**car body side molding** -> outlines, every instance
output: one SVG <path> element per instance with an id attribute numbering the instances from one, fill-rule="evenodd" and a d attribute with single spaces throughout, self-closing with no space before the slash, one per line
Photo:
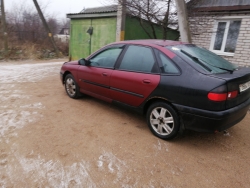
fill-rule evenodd
<path id="1" fill-rule="evenodd" d="M 127 91 L 126 91 L 119 89 L 117 89 L 112 87 L 109 89 L 116 91 L 124 93 L 135 96 L 140 98 L 144 98 L 144 96 L 139 94 Z"/>
<path id="2" fill-rule="evenodd" d="M 97 86 L 109 89 L 111 88 L 108 86 L 96 83 L 86 80 L 82 80 L 83 82 Z"/>

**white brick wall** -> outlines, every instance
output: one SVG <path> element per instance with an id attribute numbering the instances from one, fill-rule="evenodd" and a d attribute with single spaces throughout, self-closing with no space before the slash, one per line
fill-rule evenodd
<path id="1" fill-rule="evenodd" d="M 238 60 L 239 61 L 241 65 L 246 66 L 250 66 L 250 17 L 248 18 L 243 18 L 242 20 L 240 32 L 238 39 L 238 41 L 234 58 L 233 60 L 236 61 Z"/>
<path id="2" fill-rule="evenodd" d="M 200 16 L 190 17 L 189 19 L 190 27 L 192 34 L 192 42 L 197 45 L 209 49 L 211 41 L 213 29 L 214 27 L 215 21 L 221 18 L 227 16 L 230 20 L 230 16 L 242 16 L 240 32 L 238 38 L 236 49 L 234 56 L 222 56 L 229 61 L 237 64 L 243 66 L 250 66 L 250 14 L 246 15 L 247 14 L 220 14 L 218 15 L 212 15 Z"/>

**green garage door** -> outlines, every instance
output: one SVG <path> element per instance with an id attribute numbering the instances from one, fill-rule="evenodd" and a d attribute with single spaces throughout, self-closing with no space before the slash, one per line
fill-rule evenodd
<path id="1" fill-rule="evenodd" d="M 87 18 L 83 19 L 72 19 L 71 22 L 71 27 L 70 48 L 70 56 L 72 60 L 76 60 L 87 56 L 97 50 L 101 47 L 112 42 L 115 42 L 116 38 L 116 18 L 97 18 L 89 19 L 91 18 L 85 19 Z M 92 34 L 91 39 L 90 41 L 90 36 L 87 32 L 87 30 L 92 26 L 93 28 L 93 36 Z"/>
<path id="2" fill-rule="evenodd" d="M 86 32 L 90 26 L 91 22 L 91 20 L 87 19 L 85 20 L 72 20 L 71 23 L 71 27 L 70 46 L 70 57 L 72 60 L 76 60 L 87 56 L 89 53 L 89 42 L 90 38 L 88 33 L 86 33 Z"/>

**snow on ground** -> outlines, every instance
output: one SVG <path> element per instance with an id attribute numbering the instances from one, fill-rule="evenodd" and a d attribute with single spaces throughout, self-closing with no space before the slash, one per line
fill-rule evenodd
<path id="1" fill-rule="evenodd" d="M 29 123 L 37 121 L 38 118 L 42 117 L 39 112 L 39 110 L 45 108 L 42 103 L 38 101 L 35 103 L 29 104 L 27 102 L 31 96 L 27 95 L 24 91 L 17 89 L 13 90 L 17 85 L 17 83 L 24 82 L 36 82 L 41 80 L 47 76 L 59 74 L 60 66 L 63 62 L 58 62 L 54 63 L 26 64 L 17 65 L 11 64 L 0 64 L 0 132 L 0 143 L 8 144 L 10 137 L 17 136 L 15 130 L 20 129 Z M 0 171 L 0 184 L 4 187 L 7 182 L 6 178 L 1 178 L 7 176 L 8 176 L 12 183 L 19 182 L 32 176 L 34 180 L 41 183 L 46 180 L 51 187 L 68 187 L 73 180 L 76 184 L 80 185 L 84 182 L 89 187 L 95 187 L 86 170 L 86 166 L 84 161 L 72 165 L 67 167 L 63 166 L 60 161 L 46 161 L 40 158 L 27 158 L 18 154 L 15 148 L 15 144 L 10 147 L 11 152 L 7 153 L 1 150 Z M 4 165 L 9 161 L 15 160 L 21 167 L 19 168 L 15 165 Z"/>
<path id="2" fill-rule="evenodd" d="M 103 171 L 109 171 L 111 173 L 116 173 L 117 177 L 114 183 L 117 183 L 117 181 L 121 180 L 123 175 L 123 172 L 126 167 L 126 163 L 118 158 L 116 156 L 109 152 L 102 152 L 104 153 L 100 156 L 97 164 L 100 170 Z M 107 167 L 105 168 L 105 163 Z"/>
<path id="3" fill-rule="evenodd" d="M 14 176 L 11 174 L 16 174 L 17 166 L 8 166 L 8 169 L 6 169 L 7 175 L 8 173 L 10 178 L 11 182 L 19 182 L 23 180 L 31 178 L 36 183 L 37 187 L 43 187 L 45 182 L 50 187 L 81 187 L 81 185 L 85 185 L 85 186 L 90 188 L 92 187 L 96 187 L 95 183 L 94 183 L 89 174 L 90 168 L 91 167 L 87 162 L 83 161 L 77 163 L 73 163 L 71 166 L 66 166 L 59 161 L 52 161 L 54 160 L 47 161 L 39 156 L 36 158 L 26 158 L 19 155 L 15 151 L 15 156 L 19 163 L 18 169 L 22 169 L 20 176 Z"/>
<path id="4" fill-rule="evenodd" d="M 28 99 L 32 96 L 27 95 L 24 91 L 15 89 L 14 91 L 13 88 L 16 88 L 18 83 L 23 82 L 36 82 L 50 75 L 59 74 L 59 65 L 62 65 L 62 62 L 56 62 L 52 63 L 27 64 L 0 64 L 0 110 L 0 134 L 3 136 L 11 130 L 18 128 L 22 128 L 26 124 L 35 121 L 38 117 L 42 117 L 37 112 L 38 109 L 45 108 L 41 102 L 37 102 L 33 104 L 27 104 Z M 22 104 L 19 106 L 16 105 L 15 101 L 25 101 L 25 104 Z"/>
<path id="5" fill-rule="evenodd" d="M 15 131 L 16 129 L 20 129 L 26 125 L 27 124 L 36 121 L 37 117 L 38 118 L 43 116 L 39 114 L 38 113 L 37 109 L 44 108 L 44 107 L 41 103 L 17 105 L 14 101 L 25 102 L 29 101 L 30 96 L 26 94 L 23 91 L 19 90 L 10 91 L 8 87 L 5 86 L 10 86 L 11 88 L 15 87 L 15 84 L 4 84 L 0 83 L 0 137 L 1 135 L 0 142 L 4 137 L 7 143 L 9 138 L 4 135 L 11 135 L 9 134 L 15 135 Z"/>
<path id="6" fill-rule="evenodd" d="M 58 74 L 59 76 L 59 71 L 58 66 L 54 66 L 57 65 L 61 65 L 64 63 L 60 62 L 56 62 L 52 63 L 48 63 L 30 64 L 22 64 L 18 65 L 14 64 L 9 64 L 11 65 L 6 64 L 0 65 L 1 70 L 0 73 L 0 83 L 4 83 L 23 82 L 35 82 L 40 80 L 50 75 L 51 74 Z"/>
<path id="7" fill-rule="evenodd" d="M 122 178 L 123 170 L 126 166 L 124 161 L 122 161 L 110 152 L 103 152 L 98 161 L 91 164 L 89 162 L 83 161 L 74 163 L 70 166 L 66 166 L 59 161 L 46 161 L 39 156 L 35 158 L 28 158 L 18 153 L 16 144 L 11 146 L 11 152 L 7 154 L 2 154 L 2 158 L 0 161 L 0 177 L 5 177 L 4 179 L 0 178 L 0 185 L 4 186 L 11 182 L 22 182 L 31 177 L 38 187 L 43 186 L 44 181 L 51 187 L 80 187 L 83 185 L 86 187 L 97 187 L 89 174 L 91 167 L 96 166 L 101 171 L 116 174 L 115 184 Z M 43 116 L 38 111 L 46 107 L 39 101 L 31 104 L 28 102 L 31 97 L 21 90 L 12 88 L 17 88 L 18 83 L 37 82 L 50 75 L 59 75 L 60 66 L 62 62 L 54 63 L 28 64 L 13 65 L 15 64 L 8 64 L 0 65 L 0 136 L 0 143 L 8 144 L 11 137 L 18 136 L 15 130 L 20 129 L 32 122 L 35 122 Z M 5 166 L 8 160 L 17 161 L 17 165 L 13 166 L 9 165 Z M 19 101 L 18 105 L 14 101 Z M 19 174 L 19 176 L 15 176 L 14 174 Z"/>
<path id="8" fill-rule="evenodd" d="M 9 151 L 0 150 L 0 186 L 7 187 L 11 185 L 16 186 L 15 182 L 20 182 L 29 187 L 42 187 L 46 185 L 50 187 L 96 187 L 105 186 L 110 183 L 106 179 L 106 175 L 112 175 L 112 183 L 120 187 L 131 187 L 129 184 L 130 178 L 124 174 L 128 173 L 129 168 L 128 164 L 109 151 L 103 151 L 101 155 L 96 157 L 93 161 L 87 161 L 85 158 L 77 162 L 72 161 L 72 164 L 67 166 L 60 161 L 54 160 L 45 160 L 38 154 L 34 155 L 32 150 L 30 154 L 31 157 L 24 156 L 18 152 L 19 143 L 10 143 L 10 139 L 17 136 L 17 130 L 21 129 L 31 123 L 39 121 L 39 119 L 44 118 L 41 112 L 47 107 L 39 101 L 34 101 L 33 96 L 26 94 L 25 90 L 20 87 L 20 84 L 30 83 L 42 81 L 43 78 L 53 75 L 58 75 L 59 80 L 59 72 L 62 62 L 57 62 L 53 63 L 27 64 L 0 64 L 0 144 L 6 145 L 9 147 Z M 168 151 L 168 146 L 161 144 L 159 140 L 156 145 L 152 146 L 157 150 L 155 155 L 162 150 L 164 151 Z M 31 179 L 34 184 L 31 185 L 26 183 L 26 179 Z M 96 174 L 98 174 L 99 184 L 92 179 L 96 178 Z M 7 162 L 9 162 L 16 165 L 11 165 Z M 32 99 L 33 103 L 28 102 Z M 138 184 L 135 181 L 135 186 Z"/>

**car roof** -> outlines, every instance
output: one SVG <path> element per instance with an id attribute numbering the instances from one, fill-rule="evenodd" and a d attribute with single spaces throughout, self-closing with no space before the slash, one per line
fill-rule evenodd
<path id="1" fill-rule="evenodd" d="M 147 45 L 152 46 L 156 45 L 161 46 L 171 46 L 183 44 L 188 44 L 183 42 L 177 41 L 167 40 L 151 39 L 147 39 L 145 40 L 134 40 L 122 41 L 114 43 L 116 44 L 136 44 Z"/>

